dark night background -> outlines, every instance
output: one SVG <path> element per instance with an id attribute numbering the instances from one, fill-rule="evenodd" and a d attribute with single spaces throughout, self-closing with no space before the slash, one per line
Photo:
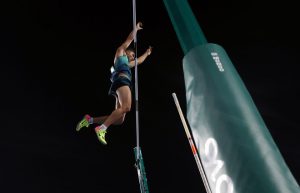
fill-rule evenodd
<path id="1" fill-rule="evenodd" d="M 75 132 L 75 126 L 85 113 L 95 116 L 111 113 L 114 106 L 114 99 L 107 95 L 110 84 L 109 69 L 112 64 L 116 48 L 125 40 L 132 28 L 132 1 L 128 0 L 119 1 L 71 0 L 17 1 L 13 0 L 0 2 L 0 35 L 1 92 L 0 177 L 0 192 L 52 193 L 57 192 L 104 192 L 139 193 L 139 187 L 134 161 L 133 149 L 136 145 L 135 134 L 135 117 L 134 104 L 123 125 L 110 127 L 107 134 L 108 145 L 104 146 L 99 143 L 93 130 L 89 128 L 80 132 Z M 299 122 L 299 50 L 299 32 L 298 28 L 300 15 L 293 0 L 277 2 L 271 1 L 228 1 L 190 0 L 190 4 L 208 41 L 224 47 L 244 82 L 286 162 L 297 181 L 300 182 Z M 144 22 L 144 29 L 138 33 L 138 52 L 142 54 L 149 45 L 154 47 L 152 55 L 139 68 L 139 83 L 140 137 L 150 192 L 164 193 L 173 192 L 199 193 L 205 191 L 175 106 L 171 94 L 175 91 L 185 113 L 185 95 L 183 73 L 181 63 L 183 54 L 167 13 L 162 1 L 137 1 L 137 20 Z"/>

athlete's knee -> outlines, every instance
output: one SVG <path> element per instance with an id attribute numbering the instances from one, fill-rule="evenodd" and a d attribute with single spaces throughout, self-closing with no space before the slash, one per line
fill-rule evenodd
<path id="1" fill-rule="evenodd" d="M 131 107 L 127 105 L 125 105 L 121 107 L 122 111 L 124 114 L 128 113 L 131 109 Z"/>

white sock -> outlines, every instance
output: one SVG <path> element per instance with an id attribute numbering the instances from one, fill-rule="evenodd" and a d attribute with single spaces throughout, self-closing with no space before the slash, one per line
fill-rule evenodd
<path id="1" fill-rule="evenodd" d="M 103 131 L 107 130 L 107 125 L 106 127 L 103 123 L 99 128 L 101 130 L 105 130 Z"/>

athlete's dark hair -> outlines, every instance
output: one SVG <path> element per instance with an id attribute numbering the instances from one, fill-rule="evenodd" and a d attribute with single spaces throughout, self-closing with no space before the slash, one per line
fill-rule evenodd
<path id="1" fill-rule="evenodd" d="M 135 50 L 133 48 L 129 47 L 125 50 L 128 51 L 130 51 L 134 53 L 135 53 Z"/>

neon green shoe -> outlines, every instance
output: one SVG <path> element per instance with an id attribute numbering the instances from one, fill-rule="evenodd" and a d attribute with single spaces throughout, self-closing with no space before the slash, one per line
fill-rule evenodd
<path id="1" fill-rule="evenodd" d="M 106 130 L 100 129 L 100 126 L 97 126 L 95 129 L 95 131 L 97 135 L 98 139 L 102 144 L 106 145 L 107 143 L 105 139 L 105 134 L 108 132 Z"/>
<path id="2" fill-rule="evenodd" d="M 86 114 L 88 115 L 85 115 L 83 119 L 78 123 L 76 127 L 76 131 L 80 131 L 81 128 L 85 127 L 89 127 L 90 124 L 89 123 L 90 117 L 91 119 L 90 115 Z"/>

